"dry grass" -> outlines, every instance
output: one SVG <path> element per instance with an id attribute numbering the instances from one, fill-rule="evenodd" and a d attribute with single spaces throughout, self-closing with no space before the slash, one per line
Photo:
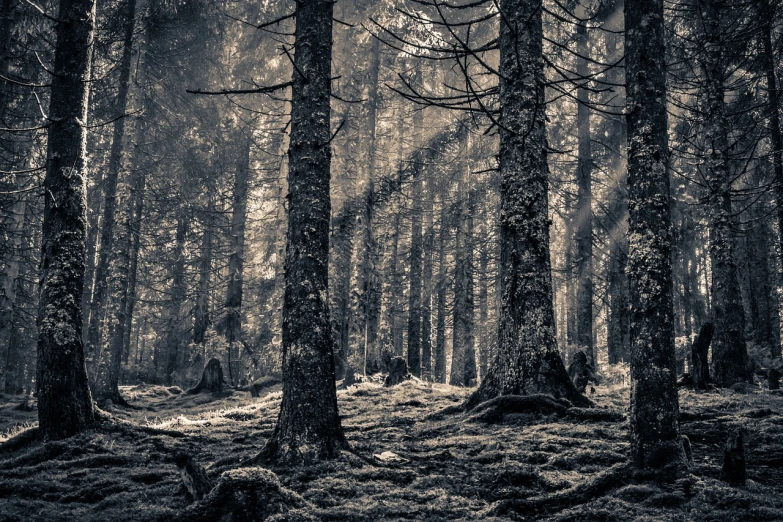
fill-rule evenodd
<path id="1" fill-rule="evenodd" d="M 343 424 L 352 450 L 338 460 L 301 469 L 275 469 L 283 487 L 301 496 L 307 503 L 306 514 L 284 515 L 280 518 L 344 521 L 407 520 L 551 520 L 588 521 L 703 520 L 708 521 L 783 520 L 783 397 L 760 391 L 742 395 L 729 391 L 705 393 L 681 392 L 683 431 L 693 443 L 694 477 L 675 486 L 663 487 L 653 483 L 610 483 L 600 492 L 573 505 L 549 503 L 547 499 L 564 499 L 598 482 L 627 459 L 627 425 L 622 416 L 629 389 L 620 386 L 599 387 L 594 398 L 602 414 L 522 411 L 487 420 L 473 414 L 434 414 L 465 399 L 468 390 L 410 381 L 389 390 L 369 381 L 338 392 Z M 96 430 L 63 442 L 37 443 L 12 452 L 0 452 L 0 521 L 47 521 L 170 520 L 189 505 L 172 457 L 179 451 L 188 451 L 214 478 L 258 453 L 273 428 L 280 400 L 279 388 L 256 400 L 244 391 L 217 398 L 206 394 L 190 396 L 160 386 L 123 388 L 136 410 L 112 409 L 114 417 L 154 428 L 183 432 L 184 438 L 134 430 Z M 742 426 L 747 432 L 749 480 L 747 488 L 730 488 L 719 481 L 723 442 L 729 430 Z M 34 424 L 35 414 L 11 409 L 22 400 L 14 396 L 0 407 L 0 429 L 11 436 Z M 539 506 L 538 511 L 520 514 L 506 507 L 513 505 Z M 389 450 L 401 458 L 382 462 L 372 456 Z"/>

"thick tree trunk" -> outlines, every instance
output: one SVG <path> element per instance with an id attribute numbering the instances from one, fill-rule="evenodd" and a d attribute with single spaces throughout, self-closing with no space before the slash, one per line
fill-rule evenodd
<path id="1" fill-rule="evenodd" d="M 226 326 L 225 335 L 228 346 L 228 363 L 229 383 L 234 384 L 234 373 L 231 362 L 235 345 L 241 342 L 242 322 L 243 276 L 244 258 L 245 232 L 250 171 L 250 148 L 251 140 L 249 136 L 240 136 L 244 145 L 241 150 L 234 178 L 232 203 L 232 213 L 229 233 L 230 253 L 228 264 L 228 279 L 225 305 L 226 313 Z"/>
<path id="2" fill-rule="evenodd" d="M 720 19 L 720 9 L 715 0 L 700 0 L 699 7 L 701 12 L 704 50 L 702 58 L 705 97 L 702 111 L 704 115 L 705 179 L 708 185 L 707 204 L 709 223 L 709 246 L 712 274 L 711 289 L 713 306 L 712 318 L 716 328 L 712 346 L 713 381 L 718 385 L 726 387 L 749 378 L 746 368 L 748 360 L 746 342 L 744 336 L 745 322 L 735 256 L 734 222 L 731 195 L 731 185 L 732 177 L 729 171 L 728 124 L 726 120 L 723 82 L 725 65 L 722 60 L 722 35 Z"/>
<path id="3" fill-rule="evenodd" d="M 772 159 L 774 167 L 777 207 L 778 228 L 781 253 L 783 253 L 783 203 L 783 135 L 781 131 L 780 114 L 780 96 L 779 85 L 776 74 L 776 62 L 772 39 L 773 24 L 775 19 L 775 3 L 768 0 L 759 0 L 762 24 L 760 24 L 764 51 L 762 56 L 766 77 L 768 100 L 768 113 L 770 129 L 770 136 L 772 147 Z M 772 346 L 771 356 L 780 358 L 781 354 L 780 338 L 776 345 Z"/>
<path id="4" fill-rule="evenodd" d="M 93 0 L 61 0 L 57 19 L 55 57 L 50 99 L 47 162 L 44 190 L 45 205 L 43 226 L 38 323 L 39 330 L 37 371 L 39 429 L 44 439 L 62 439 L 84 430 L 93 420 L 93 406 L 87 378 L 82 337 L 82 311 L 80 306 L 84 281 L 86 234 L 85 183 L 85 128 L 95 22 L 95 4 Z"/>
<path id="5" fill-rule="evenodd" d="M 136 9 L 136 0 L 129 0 L 126 5 L 123 50 L 119 66 L 119 82 L 115 105 L 119 114 L 113 125 L 113 134 L 106 175 L 104 179 L 104 203 L 100 237 L 100 249 L 95 274 L 94 288 L 90 307 L 91 311 L 88 328 L 88 343 L 90 352 L 96 354 L 100 351 L 101 337 L 101 324 L 105 316 L 107 289 L 107 281 L 114 230 L 118 180 L 122 157 L 126 117 L 121 117 L 126 111 L 129 90 Z"/>
<path id="6" fill-rule="evenodd" d="M 577 291 L 576 301 L 577 341 L 580 350 L 585 352 L 592 367 L 596 369 L 596 358 L 593 348 L 593 262 L 592 233 L 592 195 L 591 180 L 592 162 L 589 97 L 589 91 L 585 88 L 579 88 L 577 94 L 577 131 L 578 147 L 577 170 L 577 207 L 576 211 Z M 589 74 L 587 59 L 590 54 L 587 31 L 585 24 L 578 24 L 577 29 L 577 53 L 582 57 L 577 57 L 577 74 L 586 78 Z"/>
<path id="7" fill-rule="evenodd" d="M 502 303 L 497 354 L 487 377 L 469 400 L 467 407 L 500 395 L 513 394 L 522 395 L 544 393 L 565 398 L 581 406 L 590 402 L 577 392 L 568 376 L 556 344 L 549 243 L 548 180 L 544 102 L 544 70 L 542 56 L 543 41 L 541 0 L 501 0 L 500 9 L 504 14 L 500 22 L 500 101 L 502 126 L 500 130 L 501 219 L 500 224 L 501 258 L 500 262 Z"/>
<path id="8" fill-rule="evenodd" d="M 338 413 L 328 303 L 328 271 L 330 204 L 330 93 L 333 1 L 329 0 L 313 0 L 297 4 L 296 19 L 289 169 L 290 210 L 285 265 L 285 291 L 283 309 L 283 392 L 281 408 L 276 427 L 262 453 L 262 458 L 278 463 L 298 463 L 335 457 L 346 444 Z"/>
<path id="9" fill-rule="evenodd" d="M 676 383 L 672 269 L 671 261 L 672 241 L 668 156 L 666 100 L 666 81 L 663 0 L 639 0 L 625 3 L 626 101 L 626 118 L 628 133 L 629 251 L 627 269 L 631 310 L 630 338 L 631 346 L 631 410 L 630 415 L 631 461 L 636 469 L 662 471 L 665 475 L 676 474 L 686 463 L 679 430 L 679 409 Z"/>

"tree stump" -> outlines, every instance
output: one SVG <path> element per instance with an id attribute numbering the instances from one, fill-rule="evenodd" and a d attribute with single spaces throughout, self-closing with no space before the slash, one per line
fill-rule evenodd
<path id="1" fill-rule="evenodd" d="M 192 500 L 197 501 L 208 495 L 214 486 L 213 482 L 208 476 L 203 468 L 197 464 L 189 454 L 182 452 L 175 455 L 175 463 L 179 471 L 185 486 Z"/>
<path id="2" fill-rule="evenodd" d="M 312 507 L 299 495 L 283 487 L 275 474 L 266 469 L 258 467 L 249 467 L 230 470 L 222 474 L 216 487 L 200 501 L 182 512 L 175 520 L 185 522 L 212 522 L 216 521 L 233 522 L 257 522 L 272 517 L 276 520 L 298 521 L 314 519 L 303 517 L 302 511 Z"/>
<path id="3" fill-rule="evenodd" d="M 223 391 L 224 380 L 222 368 L 219 360 L 215 358 L 211 358 L 207 363 L 203 371 L 201 381 L 194 387 L 187 391 L 187 394 L 193 395 L 205 391 L 209 391 L 213 393 L 219 393 Z"/>
<path id="4" fill-rule="evenodd" d="M 744 486 L 746 481 L 746 463 L 742 430 L 737 430 L 730 433 L 724 451 L 724 460 L 722 470 L 722 479 L 729 484 L 733 486 Z"/>
<path id="5" fill-rule="evenodd" d="M 384 381 L 384 387 L 391 387 L 411 378 L 410 374 L 408 371 L 407 362 L 405 358 L 398 356 L 397 357 L 393 357 L 389 363 L 389 373 Z"/>
<path id="6" fill-rule="evenodd" d="M 714 325 L 708 322 L 702 325 L 698 336 L 691 349 L 692 363 L 692 367 L 690 373 L 693 379 L 694 388 L 704 390 L 706 390 L 710 381 L 708 357 L 708 352 L 714 332 Z"/>
<path id="7" fill-rule="evenodd" d="M 781 388 L 779 383 L 780 377 L 780 372 L 774 368 L 770 368 L 767 374 L 769 390 L 777 390 Z"/>

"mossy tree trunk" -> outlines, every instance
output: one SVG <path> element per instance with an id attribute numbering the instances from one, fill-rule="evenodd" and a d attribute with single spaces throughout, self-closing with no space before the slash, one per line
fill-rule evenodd
<path id="1" fill-rule="evenodd" d="M 94 416 L 84 357 L 81 301 L 85 271 L 86 225 L 86 193 L 85 128 L 95 22 L 95 2 L 91 0 L 61 0 L 57 17 L 55 57 L 50 100 L 46 174 L 44 182 L 44 208 L 38 320 L 39 333 L 37 367 L 38 408 L 39 428 L 44 439 L 62 439 L 82 431 L 92 423 Z"/>
<path id="2" fill-rule="evenodd" d="M 631 350 L 631 407 L 630 418 L 631 462 L 638 469 L 675 469 L 685 462 L 679 430 L 679 412 L 676 382 L 673 308 L 672 255 L 672 234 L 669 181 L 666 100 L 666 81 L 663 0 L 639 0 L 625 3 L 626 101 L 626 119 L 628 136 L 629 250 L 627 269 L 631 310 L 630 336 Z"/>
<path id="3" fill-rule="evenodd" d="M 766 77 L 766 81 L 769 123 L 770 127 L 770 136 L 772 147 L 772 159 L 774 167 L 777 207 L 777 220 L 781 252 L 783 253 L 783 204 L 779 204 L 783 201 L 783 134 L 780 121 L 780 91 L 779 84 L 776 74 L 776 64 L 774 48 L 772 43 L 773 25 L 775 18 L 776 2 L 768 0 L 759 0 L 760 14 L 763 48 L 762 59 Z M 771 356 L 780 358 L 781 354 L 780 338 L 772 346 Z"/>
<path id="4" fill-rule="evenodd" d="M 332 30 L 333 2 L 329 0 L 314 0 L 297 4 L 296 17 L 288 182 L 290 195 L 290 203 L 285 268 L 285 289 L 283 309 L 282 402 L 277 424 L 261 455 L 263 459 L 279 463 L 299 463 L 335 457 L 346 444 L 338 413 L 328 303 L 328 274 L 330 203 L 330 114 Z"/>
<path id="5" fill-rule="evenodd" d="M 513 394 L 524 395 L 542 393 L 565 398 L 576 404 L 585 405 L 590 402 L 577 392 L 568 376 L 556 344 L 549 241 L 548 180 L 544 102 L 544 83 L 542 13 L 542 0 L 500 0 L 500 11 L 505 14 L 500 21 L 500 106 L 501 110 L 500 147 L 501 204 L 500 227 L 501 257 L 500 264 L 502 302 L 500 316 L 497 354 L 486 378 L 467 403 L 468 407 L 500 395 Z"/>
<path id="6" fill-rule="evenodd" d="M 745 336 L 745 313 L 743 308 L 735 255 L 734 218 L 732 207 L 731 187 L 732 177 L 729 170 L 729 129 L 725 114 L 724 87 L 725 66 L 722 39 L 725 35 L 721 29 L 721 8 L 715 0 L 700 0 L 702 41 L 704 46 L 700 64 L 704 75 L 703 128 L 705 171 L 704 175 L 707 186 L 706 204 L 709 222 L 709 247 L 712 273 L 711 292 L 713 301 L 712 312 L 715 334 L 712 346 L 713 382 L 720 386 L 728 386 L 749 379 L 746 368 L 748 360 Z"/>

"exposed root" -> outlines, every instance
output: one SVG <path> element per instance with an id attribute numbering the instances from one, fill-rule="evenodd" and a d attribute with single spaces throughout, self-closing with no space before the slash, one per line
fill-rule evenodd
<path id="1" fill-rule="evenodd" d="M 40 438 L 40 432 L 38 428 L 30 428 L 9 439 L 0 445 L 0 455 L 13 452 L 25 447 L 39 440 Z"/>
<path id="2" fill-rule="evenodd" d="M 473 410 L 473 415 L 468 419 L 473 422 L 481 422 L 491 424 L 497 424 L 502 423 L 505 417 L 510 414 L 521 414 L 548 415 L 553 414 L 559 417 L 565 416 L 570 405 L 567 401 L 555 399 L 549 395 L 538 394 L 536 395 L 503 395 L 484 402 L 476 406 Z"/>
<path id="3" fill-rule="evenodd" d="M 488 516 L 504 516 L 511 512 L 527 515 L 543 516 L 592 501 L 621 486 L 625 486 L 632 477 L 629 464 L 618 464 L 585 483 L 555 494 L 527 499 L 509 499 L 503 500 L 491 506 L 486 514 Z"/>

